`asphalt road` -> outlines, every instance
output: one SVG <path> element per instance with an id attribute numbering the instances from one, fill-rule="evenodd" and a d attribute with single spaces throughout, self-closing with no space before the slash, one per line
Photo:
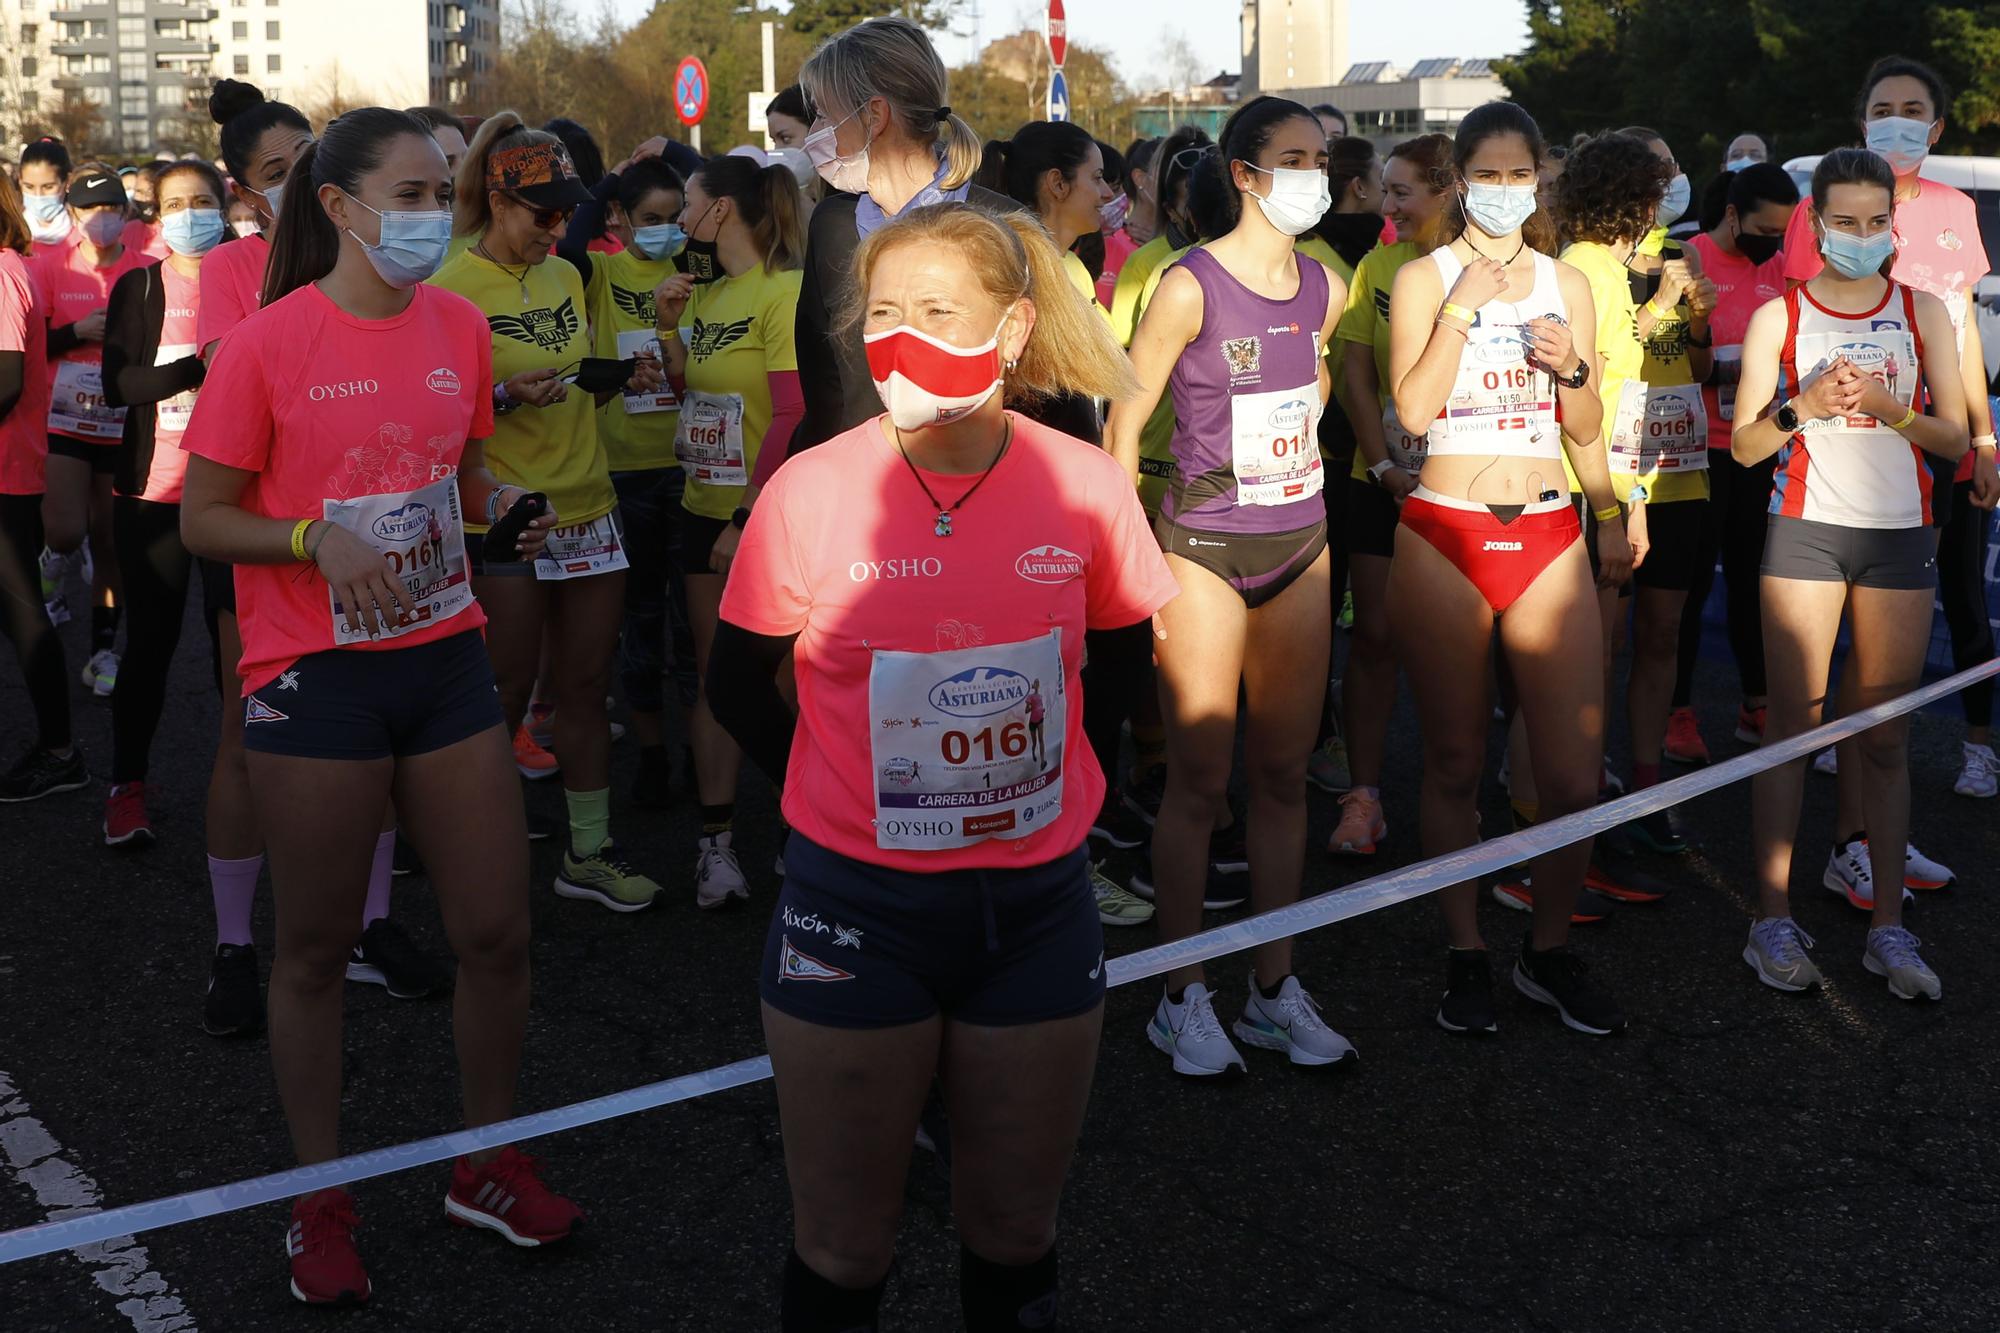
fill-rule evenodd
<path id="1" fill-rule="evenodd" d="M 1663 905 L 1627 908 L 1580 943 L 1633 1017 L 1621 1039 L 1589 1040 L 1503 988 L 1497 1040 L 1453 1040 L 1431 1024 L 1443 967 L 1434 909 L 1419 901 L 1303 938 L 1298 965 L 1332 1022 L 1360 1047 L 1360 1066 L 1325 1078 L 1251 1051 L 1251 1076 L 1225 1088 L 1177 1082 L 1141 1032 L 1156 992 L 1143 983 L 1112 992 L 1092 1109 L 1064 1208 L 1065 1326 L 1076 1330 L 1990 1329 L 2000 1325 L 2000 1144 L 1992 1033 L 2000 974 L 1991 805 L 1952 796 L 1959 727 L 1949 711 L 1916 720 L 1917 838 L 1962 878 L 1910 912 L 1948 997 L 1935 1006 L 1898 1002 L 1859 966 L 1865 918 L 1819 888 L 1820 852 L 1801 854 L 1796 889 L 1829 986 L 1820 995 L 1784 996 L 1759 986 L 1738 958 L 1749 918 L 1747 790 L 1713 792 L 1683 811 L 1696 848 L 1658 869 L 1679 887 Z M 616 1329 L 773 1329 L 789 1208 L 774 1101 L 766 1084 L 534 1143 L 552 1182 L 586 1206 L 590 1224 L 565 1248 L 530 1253 L 444 1223 L 444 1168 L 423 1168 L 360 1185 L 361 1242 L 378 1294 L 367 1310 L 330 1316 L 295 1306 L 285 1287 L 278 1205 L 141 1235 L 144 1261 L 54 1255 L 0 1269 L 0 1331 Z M 0 812 L 9 870 L 0 880 L 1 1230 L 43 1220 L 68 1168 L 90 1177 L 106 1205 L 134 1202 L 287 1167 L 289 1151 L 263 1041 L 218 1042 L 198 1026 L 212 931 L 199 824 L 216 709 L 199 621 L 190 617 L 155 755 L 157 848 L 127 856 L 99 845 L 102 788 Z M 616 747 L 618 840 L 671 885 L 662 907 L 625 917 L 551 894 L 557 852 L 535 850 L 534 1001 L 519 1104 L 544 1109 L 760 1052 L 754 975 L 773 889 L 774 811 L 762 783 L 747 783 L 738 836 L 758 894 L 748 912 L 700 915 L 692 903 L 693 806 L 643 818 L 624 804 L 634 750 Z M 386 1146 L 457 1126 L 448 1005 L 349 987 L 344 1145 Z M 883 1324 L 906 1331 L 957 1327 L 956 1241 L 936 1160 L 919 1152 Z M 1389 843 L 1375 868 L 1312 859 L 1315 891 L 1414 859 L 1415 732 L 1406 698 L 1395 719 Z M 398 881 L 395 912 L 429 948 L 444 949 L 434 904 L 419 878 Z M 1706 732 L 1720 757 L 1735 702 L 1725 666 L 1707 663 L 1702 684 Z M 17 672 L 0 664 L 0 749 L 12 756 L 32 732 Z M 109 709 L 78 696 L 81 741 L 99 774 L 109 762 Z M 1831 781 L 1812 779 L 1803 831 L 1810 849 L 1831 834 Z M 1487 905 L 1495 952 L 1510 954 L 1526 918 Z M 1225 1021 L 1241 1005 L 1244 963 L 1217 967 Z M 1113 953 L 1152 943 L 1151 927 L 1109 932 Z M 1331 797 L 1313 796 L 1315 843 L 1338 816 Z M 528 792 L 531 808 L 560 815 L 553 782 Z M 1490 783 L 1487 828 L 1506 826 Z M 268 958 L 269 900 L 256 922 Z"/>

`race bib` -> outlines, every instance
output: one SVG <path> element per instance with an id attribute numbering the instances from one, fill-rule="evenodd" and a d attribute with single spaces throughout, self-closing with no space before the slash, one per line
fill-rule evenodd
<path id="1" fill-rule="evenodd" d="M 1610 454 L 1611 471 L 1631 475 L 1699 470 L 1708 468 L 1708 417 L 1699 386 L 1687 385 L 1650 387 L 1644 381 L 1628 380 L 1623 383 L 1612 427 Z"/>
<path id="2" fill-rule="evenodd" d="M 588 522 L 554 528 L 535 563 L 535 576 L 541 580 L 563 580 L 626 569 L 628 562 L 615 510 Z"/>
<path id="3" fill-rule="evenodd" d="M 1550 377 L 1530 367 L 1525 360 L 1526 349 L 1517 326 L 1475 326 L 1452 394 L 1443 413 L 1453 453 L 1485 453 L 1529 457 L 1544 452 L 1544 439 L 1555 432 L 1555 397 Z"/>
<path id="4" fill-rule="evenodd" d="M 67 360 L 57 362 L 48 418 L 50 431 L 91 439 L 116 440 L 120 438 L 126 409 L 107 405 L 102 388 L 101 365 Z"/>
<path id="5" fill-rule="evenodd" d="M 1412 474 L 1420 472 L 1428 453 L 1429 444 L 1428 435 L 1413 435 L 1403 428 L 1393 401 L 1384 404 L 1382 419 L 1383 436 L 1391 461 L 1400 468 Z"/>
<path id="6" fill-rule="evenodd" d="M 876 844 L 883 849 L 938 850 L 966 847 L 989 838 L 1012 839 L 1030 836 L 1051 824 L 1060 815 L 1067 705 L 1058 630 L 1023 642 L 937 652 L 874 651 L 869 680 L 869 721 L 875 789 Z"/>
<path id="7" fill-rule="evenodd" d="M 682 401 L 674 449 L 690 479 L 715 487 L 748 485 L 743 432 L 744 405 L 741 394 L 715 394 L 690 390 Z"/>
<path id="8" fill-rule="evenodd" d="M 1913 335 L 1904 329 L 1883 329 L 1866 332 L 1800 332 L 1795 339 L 1795 365 L 1799 370 L 1802 390 L 1810 386 L 1833 360 L 1843 356 L 1863 372 L 1881 382 L 1898 404 L 1906 408 L 1913 404 L 1920 376 Z M 1802 424 L 1802 435 L 1818 436 L 1875 431 L 1884 427 L 1876 418 L 1861 413 L 1842 417 L 1809 419 Z"/>
<path id="9" fill-rule="evenodd" d="M 1715 368 L 1712 377 L 1717 389 L 1718 414 L 1722 420 L 1733 423 L 1738 383 L 1740 379 L 1742 349 L 1740 345 L 1718 346 L 1714 349 Z"/>
<path id="10" fill-rule="evenodd" d="M 1322 491 L 1325 473 L 1317 441 L 1317 427 L 1322 411 L 1316 384 L 1295 389 L 1237 395 L 1232 398 L 1233 465 L 1239 505 L 1276 506 L 1302 501 Z"/>
<path id="11" fill-rule="evenodd" d="M 643 393 L 625 392 L 621 394 L 623 410 L 628 414 L 665 412 L 677 410 L 679 402 L 669 383 L 663 378 L 658 390 Z M 642 353 L 647 353 L 657 358 L 662 356 L 657 333 L 652 329 L 625 330 L 617 334 L 616 346 L 619 359 L 628 360 Z"/>
<path id="12" fill-rule="evenodd" d="M 199 390 L 188 389 L 156 404 L 156 431 L 162 433 L 181 433 L 186 431 Z M 159 346 L 154 366 L 164 366 L 196 354 L 197 348 L 192 344 Z"/>
<path id="13" fill-rule="evenodd" d="M 473 603 L 456 478 L 452 475 L 414 492 L 323 501 L 323 518 L 363 539 L 386 556 L 395 576 L 401 579 L 416 610 L 411 616 L 396 611 L 397 622 L 382 632 L 391 638 L 453 617 Z M 335 646 L 368 641 L 369 634 L 351 629 L 337 591 L 328 589 Z"/>

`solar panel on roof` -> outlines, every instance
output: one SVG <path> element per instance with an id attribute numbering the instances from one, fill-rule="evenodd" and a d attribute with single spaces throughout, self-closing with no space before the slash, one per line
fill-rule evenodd
<path id="1" fill-rule="evenodd" d="M 1412 69 L 1409 78 L 1434 78 L 1447 76 L 1458 62 L 1454 56 L 1445 58 L 1430 58 L 1421 61 Z"/>
<path id="2" fill-rule="evenodd" d="M 1458 72 L 1459 77 L 1490 77 L 1492 73 L 1492 62 L 1488 59 L 1481 58 L 1464 61 Z"/>
<path id="3" fill-rule="evenodd" d="M 1377 83 L 1389 63 L 1385 61 L 1358 63 L 1350 67 L 1342 82 L 1350 84 Z"/>

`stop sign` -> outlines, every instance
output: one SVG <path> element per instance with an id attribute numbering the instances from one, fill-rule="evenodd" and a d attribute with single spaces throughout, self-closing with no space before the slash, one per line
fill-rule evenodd
<path id="1" fill-rule="evenodd" d="M 1065 11 L 1063 0 L 1049 0 L 1046 24 L 1046 37 L 1052 62 L 1057 67 L 1064 66 L 1067 48 Z"/>

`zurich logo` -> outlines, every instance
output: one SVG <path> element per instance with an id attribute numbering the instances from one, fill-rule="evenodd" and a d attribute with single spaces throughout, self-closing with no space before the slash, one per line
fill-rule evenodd
<path id="1" fill-rule="evenodd" d="M 938 711 L 956 717 L 974 719 L 1001 713 L 1018 706 L 1029 694 L 1029 680 L 1020 673 L 1003 668 L 982 666 L 967 669 L 939 683 L 929 692 L 929 703 Z"/>
<path id="2" fill-rule="evenodd" d="M 430 508 L 421 502 L 412 501 L 383 515 L 372 524 L 375 534 L 387 540 L 402 541 L 424 534 L 431 528 L 432 516 Z"/>

